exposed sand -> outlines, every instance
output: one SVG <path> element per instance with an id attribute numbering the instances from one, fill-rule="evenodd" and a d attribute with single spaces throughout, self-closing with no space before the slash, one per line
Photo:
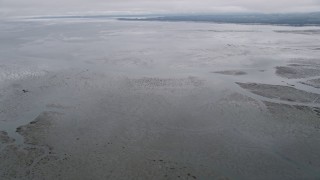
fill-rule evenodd
<path id="1" fill-rule="evenodd" d="M 3 144 L 13 143 L 15 140 L 9 137 L 7 132 L 1 131 L 0 134 L 0 142 Z"/>
<path id="2" fill-rule="evenodd" d="M 228 71 L 218 71 L 213 73 L 215 73 L 227 75 L 246 75 L 247 73 L 242 71 L 234 70 L 230 70 Z"/>
<path id="3" fill-rule="evenodd" d="M 273 85 L 264 84 L 252 83 L 236 83 L 238 84 L 243 88 L 248 90 L 255 94 L 265 97 L 273 99 L 278 99 L 292 102 L 313 103 L 320 103 L 320 95 L 315 93 L 312 93 L 296 89 L 292 87 L 287 86 Z"/>
<path id="4" fill-rule="evenodd" d="M 320 88 L 320 78 L 318 79 L 307 80 L 306 82 L 300 82 L 303 84 L 311 86 L 316 88 Z"/>
<path id="5" fill-rule="evenodd" d="M 320 69 L 315 67 L 311 67 L 307 66 L 308 67 L 302 66 L 286 66 L 284 67 L 279 67 L 275 68 L 277 69 L 276 73 L 280 76 L 285 77 L 289 79 L 307 78 L 309 77 L 320 76 Z"/>

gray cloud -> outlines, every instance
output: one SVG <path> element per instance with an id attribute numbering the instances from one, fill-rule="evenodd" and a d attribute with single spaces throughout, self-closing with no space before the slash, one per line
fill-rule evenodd
<path id="1" fill-rule="evenodd" d="M 299 12 L 320 11 L 320 0 L 49 0 L 0 0 L 0 15 L 3 16 L 26 15 L 42 15 L 57 14 L 80 13 L 100 12 L 113 13 L 133 13 L 156 12 L 267 12 Z"/>

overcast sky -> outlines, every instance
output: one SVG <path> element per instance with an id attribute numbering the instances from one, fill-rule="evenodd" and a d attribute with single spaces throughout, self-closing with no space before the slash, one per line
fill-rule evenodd
<path id="1" fill-rule="evenodd" d="M 0 0 L 0 16 L 4 17 L 7 16 L 42 15 L 59 14 L 65 14 L 109 13 L 157 13 L 170 13 L 181 12 L 185 13 L 192 12 L 261 12 L 265 13 L 274 12 L 280 13 L 289 12 L 303 12 L 320 11 L 320 0 Z"/>

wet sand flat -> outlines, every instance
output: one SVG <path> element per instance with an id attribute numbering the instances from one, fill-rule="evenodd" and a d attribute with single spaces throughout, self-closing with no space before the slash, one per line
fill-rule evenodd
<path id="1" fill-rule="evenodd" d="M 222 71 L 212 72 L 215 73 L 227 75 L 237 75 L 235 76 L 242 75 L 246 75 L 247 73 L 243 71 L 235 70 L 230 70 L 226 71 Z"/>
<path id="2" fill-rule="evenodd" d="M 278 67 L 275 69 L 277 69 L 276 73 L 280 76 L 285 77 L 289 79 L 305 78 L 317 76 L 320 76 L 320 72 L 319 67 L 315 67 L 295 65 L 291 65 L 291 66 Z"/>
<path id="3" fill-rule="evenodd" d="M 262 84 L 254 83 L 236 83 L 238 84 L 243 88 L 248 90 L 255 94 L 269 98 L 273 99 L 277 99 L 294 102 L 313 103 L 320 103 L 320 98 L 319 94 L 313 93 L 308 92 L 296 89 L 292 87 L 287 86 L 275 85 Z"/>
<path id="4" fill-rule="evenodd" d="M 303 82 L 300 83 L 311 86 L 316 88 L 320 88 L 320 79 L 313 79 L 311 80 L 310 80 Z"/>
<path id="5" fill-rule="evenodd" d="M 13 21 L 0 21 L 0 179 L 84 179 L 159 179 L 262 180 L 279 179 L 283 180 L 302 179 L 320 179 L 320 92 L 318 87 L 320 52 L 312 49 L 320 46 L 320 38 L 317 27 L 302 27 L 174 22 L 129 22 L 110 19 L 54 19 L 32 20 L 21 19 Z"/>

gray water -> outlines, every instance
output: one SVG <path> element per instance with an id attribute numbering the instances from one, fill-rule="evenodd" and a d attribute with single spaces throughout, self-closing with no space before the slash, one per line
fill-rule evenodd
<path id="1" fill-rule="evenodd" d="M 317 98 L 309 102 L 303 101 L 303 96 L 294 90 L 291 100 L 283 100 L 282 95 L 273 98 L 265 93 L 277 94 L 273 88 L 260 92 L 241 88 L 236 82 L 267 84 L 293 87 L 307 93 L 320 94 L 318 89 L 299 82 L 320 77 L 316 75 L 306 78 L 290 79 L 277 75 L 275 67 L 287 65 L 297 60 L 318 62 L 320 53 L 317 49 L 320 45 L 320 34 L 289 33 L 293 31 L 317 30 L 319 27 L 296 27 L 176 22 L 129 22 L 110 19 L 62 19 L 18 20 L 0 22 L 0 131 L 6 131 L 16 142 L 2 147 L 0 167 L 1 177 L 8 178 L 13 169 L 22 169 L 11 176 L 20 179 L 42 179 L 44 175 L 49 179 L 61 178 L 66 179 L 266 179 L 316 179 L 320 177 L 319 117 L 314 108 L 320 107 Z M 25 160 L 25 153 L 17 157 L 4 149 L 11 145 L 22 149 L 26 147 L 45 149 L 46 153 L 35 157 L 33 165 L 7 166 Z M 47 125 L 39 126 L 35 125 L 26 135 L 16 132 L 17 128 L 28 124 L 45 112 L 56 113 Z M 32 138 L 36 143 L 26 143 L 25 138 Z M 230 73 L 241 71 L 240 75 Z M 49 152 L 55 155 L 53 160 Z M 229 73 L 218 73 L 227 70 Z M 50 120 L 42 119 L 45 123 Z"/>

